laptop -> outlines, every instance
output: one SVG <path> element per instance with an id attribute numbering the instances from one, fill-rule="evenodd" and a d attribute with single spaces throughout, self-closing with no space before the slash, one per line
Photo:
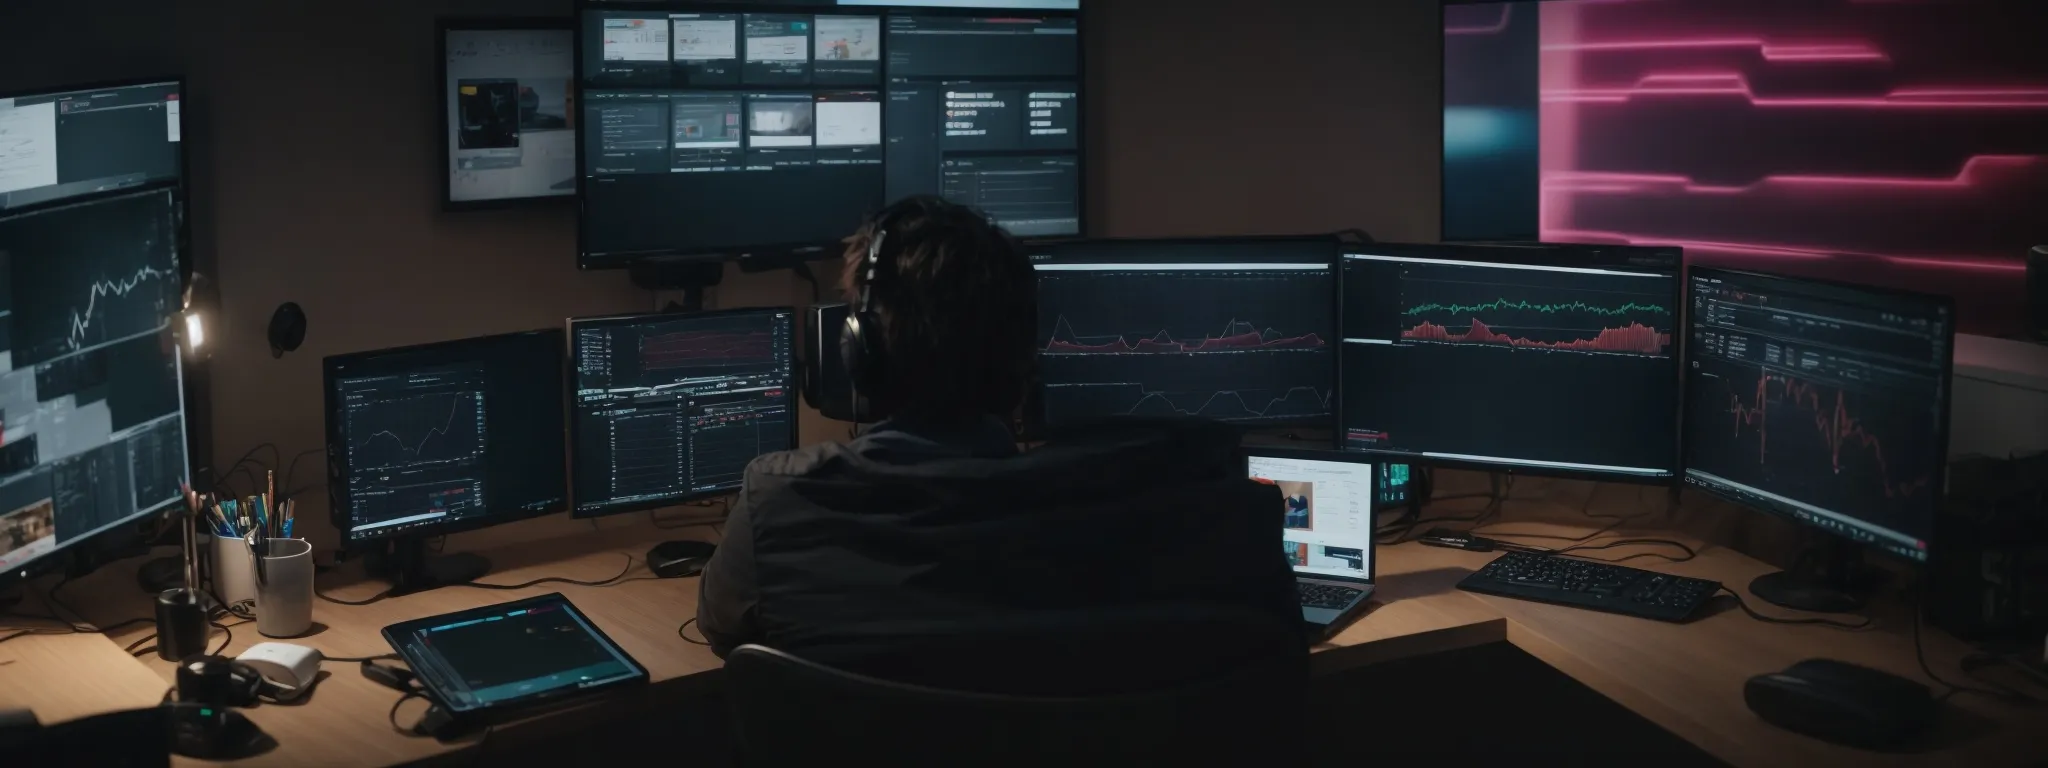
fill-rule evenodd
<path id="1" fill-rule="evenodd" d="M 1252 480 L 1277 486 L 1282 493 L 1282 547 L 1295 572 L 1304 621 L 1312 642 L 1326 639 L 1363 610 L 1374 591 L 1374 508 L 1378 495 L 1376 466 L 1359 455 L 1330 451 L 1272 448 L 1247 448 L 1247 473 Z"/>

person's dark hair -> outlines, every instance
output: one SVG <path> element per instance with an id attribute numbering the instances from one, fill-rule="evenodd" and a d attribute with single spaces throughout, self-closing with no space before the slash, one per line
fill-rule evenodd
<path id="1" fill-rule="evenodd" d="M 1029 260 L 1016 240 L 975 210 L 930 196 L 918 196 L 892 205 L 874 286 L 870 290 L 886 360 L 880 392 L 865 393 L 878 417 L 901 416 L 943 421 L 1012 413 L 1021 403 L 1035 358 L 1036 312 L 1035 280 Z M 872 219 L 847 239 L 842 280 L 848 303 L 857 305 L 859 289 L 867 282 L 865 262 L 877 221 Z"/>

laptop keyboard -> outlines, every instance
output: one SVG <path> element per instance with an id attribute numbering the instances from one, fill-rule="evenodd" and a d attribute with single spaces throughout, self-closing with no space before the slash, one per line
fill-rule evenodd
<path id="1" fill-rule="evenodd" d="M 1302 607 L 1341 610 L 1362 594 L 1364 590 L 1329 584 L 1296 582 Z"/>

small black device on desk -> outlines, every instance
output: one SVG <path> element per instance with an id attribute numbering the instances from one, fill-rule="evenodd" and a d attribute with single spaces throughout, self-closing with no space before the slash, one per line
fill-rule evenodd
<path id="1" fill-rule="evenodd" d="M 648 681 L 648 672 L 600 631 L 560 593 L 394 624 L 383 629 L 383 636 L 410 667 L 439 714 L 430 713 L 426 722 L 446 722 L 454 727 L 434 730 L 434 735 L 446 738 L 469 726 L 482 724 L 556 700 Z"/>
<path id="2" fill-rule="evenodd" d="M 705 542 L 685 540 L 673 540 L 659 543 L 649 550 L 646 560 L 650 571 L 663 578 L 680 578 L 698 575 L 705 567 L 716 550 L 716 546 Z"/>
<path id="3" fill-rule="evenodd" d="M 1477 593 L 1551 603 L 1664 621 L 1684 621 L 1722 587 L 1717 581 L 1668 575 L 1629 567 L 1546 554 L 1508 551 L 1459 583 L 1457 588 Z"/>
<path id="4" fill-rule="evenodd" d="M 1835 660 L 1809 659 L 1780 672 L 1752 677 L 1744 687 L 1746 705 L 1761 718 L 1783 728 L 1838 744 L 1875 749 L 1893 748 L 1907 743 L 1937 720 L 1937 703 L 1925 685 L 1881 671 Z"/>

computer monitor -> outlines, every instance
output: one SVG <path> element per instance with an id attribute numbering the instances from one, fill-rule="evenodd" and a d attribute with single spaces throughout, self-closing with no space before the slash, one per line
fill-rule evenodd
<path id="1" fill-rule="evenodd" d="M 1955 296 L 1963 332 L 2016 336 L 2025 325 L 2024 253 L 2048 240 L 2048 144 L 2048 3 L 1989 0 L 1875 3 L 1857 0 L 1783 2 L 1550 0 L 1545 2 L 1445 2 L 1442 9 L 1442 238 L 1446 240 L 1532 240 L 1682 246 L 1693 264 L 1835 279 Z"/>
<path id="2" fill-rule="evenodd" d="M 443 19 L 440 23 L 440 88 L 442 92 L 444 207 L 451 209 L 494 207 L 512 202 L 572 197 L 577 190 L 576 145 L 571 106 L 574 81 L 574 21 L 567 17 L 551 19 Z"/>
<path id="3" fill-rule="evenodd" d="M 764 308 L 695 313 L 652 314 L 571 320 L 569 326 L 574 383 L 570 429 L 574 448 L 571 473 L 575 516 L 590 517 L 655 508 L 738 491 L 749 463 L 758 456 L 795 447 L 796 435 L 793 308 Z"/>
<path id="4" fill-rule="evenodd" d="M 1033 250 L 1030 256 L 1037 276 L 1040 385 L 1036 391 L 1036 423 L 1052 428 L 1113 416 L 1197 416 L 1244 426 L 1326 426 L 1331 422 L 1335 377 L 1335 240 L 1328 238 L 1249 238 L 1190 240 L 1097 240 L 1060 243 Z"/>
<path id="5" fill-rule="evenodd" d="M 839 8 L 754 6 L 706 2 L 586 3 L 579 7 L 578 97 L 582 192 L 579 263 L 584 268 L 623 267 L 642 257 L 785 257 L 830 249 L 884 203 L 915 194 L 936 194 L 982 209 L 1019 237 L 1067 236 L 1081 233 L 1080 51 L 1078 2 L 841 3 Z"/>
<path id="6" fill-rule="evenodd" d="M 166 79 L 87 88 L 0 95 L 0 126 L 5 126 L 7 162 L 0 166 L 0 212 L 13 211 L 89 195 L 144 188 L 179 187 L 183 174 L 184 159 L 181 126 L 181 81 Z"/>
<path id="7" fill-rule="evenodd" d="M 1859 544 L 1924 564 L 1943 490 L 1953 352 L 1954 308 L 1946 298 L 1741 271 L 1694 268 L 1689 277 L 1684 463 L 1686 483 L 1717 496 L 1835 534 L 1838 543 L 1816 567 L 1764 576 L 1751 585 L 1752 593 L 1776 605 L 1805 610 L 1851 610 L 1857 605 Z"/>
<path id="8" fill-rule="evenodd" d="M 1677 250 L 1478 247 L 1380 244 L 1349 247 L 1343 258 L 1342 423 L 1345 447 L 1421 464 L 1620 481 L 1667 483 L 1678 474 L 1677 434 L 1680 376 L 1675 327 L 1681 286 Z"/>
<path id="9" fill-rule="evenodd" d="M 420 546 L 425 539 L 560 511 L 567 507 L 564 406 L 564 333 L 549 329 L 326 357 L 323 371 L 330 513 L 345 545 L 391 555 L 377 565 L 401 592 L 472 580 L 489 569 L 482 558 L 447 556 L 428 561 Z"/>
<path id="10" fill-rule="evenodd" d="M 1374 463 L 1361 457 L 1329 451 L 1247 448 L 1247 476 L 1256 481 L 1277 486 L 1283 499 L 1282 520 L 1283 550 L 1297 574 L 1316 576 L 1372 580 L 1374 573 L 1375 498 L 1378 474 Z"/>
<path id="11" fill-rule="evenodd" d="M 27 578 L 82 550 L 97 536 L 117 531 L 181 500 L 181 485 L 191 480 L 183 366 L 175 319 L 183 307 L 185 227 L 177 82 L 160 82 L 0 97 L 0 424 L 0 582 Z"/>

